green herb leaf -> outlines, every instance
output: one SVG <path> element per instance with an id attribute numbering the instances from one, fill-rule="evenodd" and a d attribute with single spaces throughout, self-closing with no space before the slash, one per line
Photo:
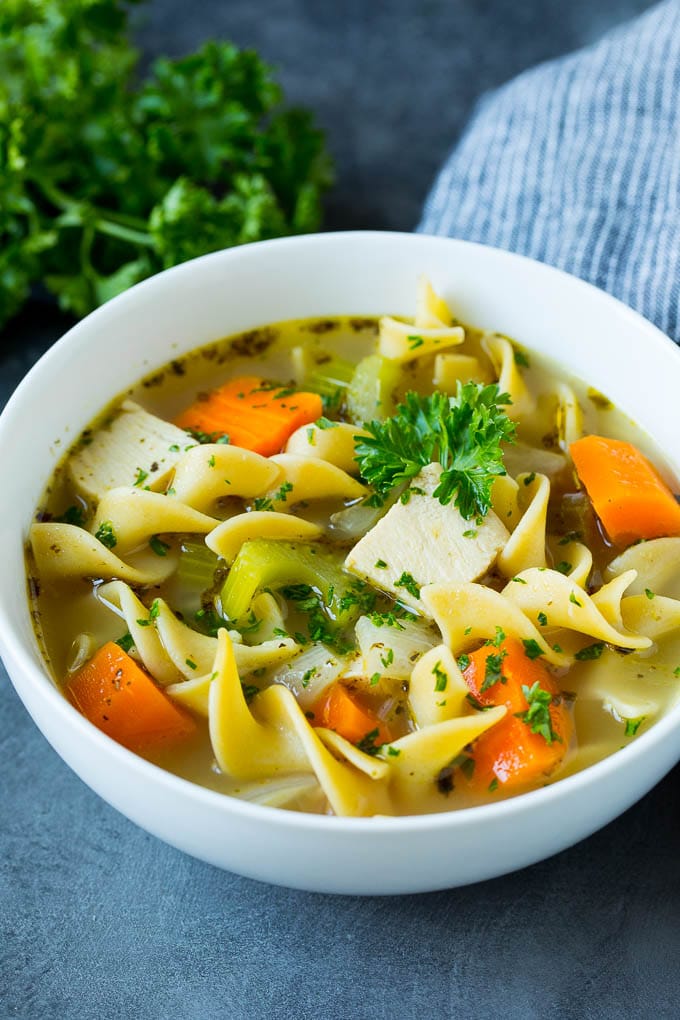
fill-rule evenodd
<path id="1" fill-rule="evenodd" d="M 409 481 L 425 466 L 435 460 L 441 464 L 443 471 L 434 495 L 444 506 L 453 500 L 464 518 L 484 517 L 490 508 L 491 488 L 495 477 L 505 474 L 501 443 L 514 441 L 515 425 L 500 408 L 511 401 L 507 393 L 500 394 L 496 384 L 459 383 L 456 397 L 437 392 L 426 398 L 410 391 L 394 416 L 383 421 L 370 421 L 363 426 L 369 434 L 355 438 L 356 456 L 362 476 L 383 497 L 396 486 Z"/>
<path id="2" fill-rule="evenodd" d="M 142 78 L 128 20 L 131 3 L 113 0 L 5 0 L 0 6 L 0 134 L 3 170 L 0 176 L 0 326 L 19 310 L 34 283 L 44 282 L 64 307 L 79 316 L 156 271 L 203 253 L 246 242 L 319 229 L 322 194 L 332 177 L 322 137 L 307 112 L 283 107 L 281 90 L 258 55 L 225 42 L 211 42 L 179 60 L 158 60 Z"/>
<path id="3" fill-rule="evenodd" d="M 575 653 L 574 658 L 579 661 L 592 661 L 600 658 L 604 650 L 605 646 L 603 642 L 597 642 L 586 646 Z"/>
<path id="4" fill-rule="evenodd" d="M 411 574 L 407 572 L 403 572 L 401 576 L 394 582 L 395 586 L 403 588 L 416 599 L 419 599 L 420 595 L 420 588 Z"/>
<path id="5" fill-rule="evenodd" d="M 165 557 L 171 545 L 163 542 L 156 534 L 149 539 L 149 545 L 152 551 L 158 556 Z"/>
<path id="6" fill-rule="evenodd" d="M 117 544 L 117 539 L 113 529 L 113 524 L 109 521 L 103 521 L 95 533 L 95 538 L 108 548 L 113 549 Z"/>
<path id="7" fill-rule="evenodd" d="M 528 707 L 526 711 L 514 714 L 530 728 L 532 733 L 541 734 L 549 745 L 556 741 L 561 742 L 560 738 L 553 728 L 549 709 L 553 699 L 552 694 L 541 687 L 538 680 L 530 686 L 522 684 L 522 691 L 528 703 Z"/>
<path id="8" fill-rule="evenodd" d="M 624 736 L 628 738 L 636 735 L 640 727 L 645 720 L 645 715 L 634 719 L 625 719 L 625 725 Z"/>
<path id="9" fill-rule="evenodd" d="M 506 678 L 502 675 L 502 663 L 507 654 L 505 649 L 496 654 L 489 654 L 486 659 L 484 680 L 480 689 L 483 693 L 490 687 L 499 682 L 504 683 Z"/>
<path id="10" fill-rule="evenodd" d="M 524 646 L 525 653 L 529 659 L 533 660 L 539 657 L 543 654 L 541 647 L 535 639 L 521 639 Z"/>
<path id="11" fill-rule="evenodd" d="M 442 692 L 446 690 L 448 681 L 448 675 L 441 667 L 441 663 L 439 660 L 432 669 L 432 673 L 435 678 L 435 683 L 434 688 L 435 692 Z"/>
<path id="12" fill-rule="evenodd" d="M 125 652 L 128 653 L 134 646 L 134 640 L 129 632 L 128 632 L 122 636 L 114 642 Z"/>

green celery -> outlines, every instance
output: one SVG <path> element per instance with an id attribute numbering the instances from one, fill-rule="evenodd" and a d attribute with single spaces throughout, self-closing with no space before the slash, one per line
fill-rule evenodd
<path id="1" fill-rule="evenodd" d="M 215 575 L 220 559 L 202 542 L 182 541 L 177 571 L 173 580 L 173 590 L 170 598 L 173 609 L 181 613 L 186 622 L 193 626 L 197 626 L 201 620 L 195 615 L 205 609 L 203 595 L 215 585 Z"/>
<path id="2" fill-rule="evenodd" d="M 399 381 L 401 373 L 399 364 L 376 354 L 365 357 L 357 365 L 347 391 L 347 406 L 350 419 L 358 424 L 391 416 L 394 409 L 394 391 Z"/>
<path id="3" fill-rule="evenodd" d="M 356 594 L 358 581 L 343 571 L 339 558 L 321 547 L 275 540 L 255 539 L 244 543 L 230 570 L 221 592 L 222 613 L 231 620 L 241 620 L 248 611 L 257 592 L 263 589 L 277 590 L 286 586 L 308 585 L 319 595 L 329 621 L 335 629 L 341 629 L 356 620 L 361 610 Z"/>
<path id="4" fill-rule="evenodd" d="M 302 384 L 305 390 L 317 393 L 322 397 L 325 412 L 336 411 L 344 399 L 347 388 L 354 374 L 354 364 L 345 359 L 328 355 L 328 359 L 317 363 L 312 363 L 305 375 Z"/>

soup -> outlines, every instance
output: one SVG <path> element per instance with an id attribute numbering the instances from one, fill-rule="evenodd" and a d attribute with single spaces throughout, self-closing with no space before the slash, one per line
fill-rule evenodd
<path id="1" fill-rule="evenodd" d="M 30 595 L 36 631 L 55 682 L 90 722 L 131 750 L 190 781 L 262 804 L 337 815 L 424 814 L 489 803 L 558 780 L 624 747 L 674 703 L 680 680 L 680 514 L 672 483 L 649 439 L 602 395 L 507 338 L 460 325 L 425 280 L 418 294 L 415 320 L 338 318 L 282 323 L 217 342 L 168 365 L 116 401 L 80 437 L 51 479 L 33 525 L 27 554 Z"/>

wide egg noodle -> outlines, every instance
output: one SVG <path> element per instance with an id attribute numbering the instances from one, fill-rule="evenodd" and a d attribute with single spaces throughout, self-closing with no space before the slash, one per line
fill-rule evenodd
<path id="1" fill-rule="evenodd" d="M 365 486 L 341 469 L 322 460 L 285 453 L 275 455 L 269 458 L 283 470 L 283 481 L 279 489 L 268 493 L 269 498 L 274 501 L 274 509 L 278 511 L 287 511 L 297 502 L 324 499 L 357 499 L 365 497 L 368 491 Z"/>
<path id="2" fill-rule="evenodd" d="M 91 529 L 94 535 L 104 523 L 110 525 L 116 540 L 116 549 L 124 555 L 146 543 L 154 536 L 160 534 L 184 533 L 207 534 L 220 522 L 184 504 L 176 498 L 134 487 L 118 487 L 107 492 L 99 504 Z"/>
<path id="3" fill-rule="evenodd" d="M 560 564 L 560 570 L 580 587 L 585 588 L 592 569 L 593 557 L 591 550 L 581 542 L 575 539 L 566 541 L 564 537 L 548 536 L 547 541 L 548 549 L 554 564 Z"/>
<path id="4" fill-rule="evenodd" d="M 162 598 L 156 600 L 154 617 L 127 585 L 121 582 L 115 582 L 98 588 L 98 599 L 124 618 L 140 658 L 146 670 L 161 684 L 172 684 L 210 673 L 217 648 L 217 639 L 197 632 L 178 619 Z M 244 677 L 259 669 L 273 668 L 295 656 L 301 647 L 290 638 L 277 638 L 252 646 L 243 645 L 237 632 L 232 632 L 229 636 L 234 646 L 239 672 Z"/>
<path id="5" fill-rule="evenodd" d="M 128 585 L 122 581 L 115 581 L 99 586 L 96 593 L 99 601 L 107 608 L 123 618 L 133 641 L 136 655 L 148 673 L 159 683 L 164 686 L 178 682 L 184 675 L 168 655 L 150 616 L 150 611 L 140 600 Z"/>
<path id="6" fill-rule="evenodd" d="M 513 345 L 506 338 L 491 333 L 486 335 L 482 341 L 482 348 L 487 353 L 495 367 L 498 379 L 498 388 L 501 393 L 508 393 L 512 402 L 505 409 L 507 415 L 513 420 L 517 420 L 527 415 L 531 415 L 535 408 L 535 401 L 528 388 L 516 363 Z"/>
<path id="7" fill-rule="evenodd" d="M 105 545 L 83 528 L 65 523 L 41 522 L 31 525 L 29 537 L 39 576 L 50 581 L 71 581 L 75 579 L 86 578 L 106 580 L 119 579 L 139 586 L 153 586 L 162 583 L 176 570 L 178 558 L 174 550 L 167 550 L 165 557 L 158 556 L 146 549 L 129 557 L 129 562 L 124 561 Z"/>
<path id="8" fill-rule="evenodd" d="M 220 769 L 233 778 L 246 780 L 269 777 L 292 772 L 314 772 L 335 814 L 342 816 L 360 816 L 392 813 L 385 783 L 372 778 L 348 763 L 337 760 L 313 730 L 292 693 L 282 685 L 273 685 L 254 698 L 251 709 L 244 697 L 230 641 L 225 631 L 220 631 L 218 652 L 214 664 L 215 679 L 211 682 L 209 700 L 209 727 L 212 746 Z"/>
<path id="9" fill-rule="evenodd" d="M 515 477 L 521 474 L 533 473 L 546 475 L 552 483 L 556 477 L 562 474 L 567 466 L 568 461 L 564 454 L 520 441 L 508 445 L 504 450 L 504 461 L 505 467 L 509 474 Z"/>
<path id="10" fill-rule="evenodd" d="M 436 293 L 429 279 L 424 273 L 418 277 L 416 293 L 416 307 L 414 323 L 418 328 L 435 328 L 450 327 L 453 321 L 453 315 L 446 301 Z"/>
<path id="11" fill-rule="evenodd" d="M 355 458 L 355 439 L 366 435 L 365 431 L 352 424 L 344 422 L 323 423 L 302 426 L 292 433 L 286 444 L 285 453 L 293 455 L 309 457 L 327 462 L 351 475 L 359 475 L 359 465 Z"/>
<path id="12" fill-rule="evenodd" d="M 492 509 L 510 532 L 514 530 L 521 517 L 521 513 L 518 501 L 518 482 L 509 474 L 496 476 L 492 484 L 491 497 Z"/>
<path id="13" fill-rule="evenodd" d="M 388 316 L 380 318 L 380 327 L 378 353 L 384 357 L 396 362 L 406 362 L 462 344 L 465 338 L 465 333 L 462 327 L 457 326 L 433 328 L 420 327 L 416 324 L 406 323 Z"/>
<path id="14" fill-rule="evenodd" d="M 250 512 L 236 515 L 218 525 L 206 538 L 206 545 L 229 565 L 234 562 L 244 542 L 253 539 L 296 541 L 308 542 L 320 538 L 323 534 L 323 529 L 313 523 L 297 517 L 277 511 L 254 510 Z"/>
<path id="15" fill-rule="evenodd" d="M 412 670 L 409 684 L 408 701 L 411 715 L 419 729 L 459 717 L 469 708 L 468 696 L 470 692 L 451 650 L 445 645 L 439 645 L 426 652 Z"/>
<path id="16" fill-rule="evenodd" d="M 383 780 L 389 775 L 389 767 L 388 763 L 374 755 L 369 755 L 362 751 L 355 745 L 333 730 L 323 727 L 316 727 L 314 731 L 324 744 L 334 755 L 344 760 L 366 775 L 373 779 Z"/>
<path id="17" fill-rule="evenodd" d="M 431 789 L 441 771 L 449 766 L 462 751 L 483 733 L 502 719 L 507 711 L 506 706 L 497 706 L 486 710 L 425 727 L 401 738 L 391 744 L 392 754 L 389 759 L 390 769 L 390 790 L 401 811 L 419 811 L 418 805 Z"/>
<path id="18" fill-rule="evenodd" d="M 519 606 L 506 595 L 478 583 L 467 583 L 454 585 L 439 584 L 426 586 L 421 591 L 421 598 L 439 627 L 445 642 L 456 656 L 481 641 L 495 638 L 498 627 L 507 634 L 523 640 L 535 641 L 545 659 L 554 665 L 561 667 L 569 664 L 570 658 L 549 645 L 535 626 Z M 510 581 L 508 588 L 515 583 Z"/>
<path id="19" fill-rule="evenodd" d="M 244 631 L 244 637 L 248 645 L 256 645 L 283 637 L 286 628 L 280 602 L 271 592 L 263 591 L 256 594 L 251 604 L 251 610 L 255 620 L 255 626 L 253 630 Z"/>
<path id="20" fill-rule="evenodd" d="M 507 577 L 513 577 L 529 567 L 544 567 L 546 563 L 546 526 L 548 505 L 550 494 L 550 483 L 546 476 L 539 474 L 521 475 L 517 478 L 517 504 L 521 516 L 504 548 L 500 552 L 497 562 L 500 571 Z"/>
<path id="21" fill-rule="evenodd" d="M 621 600 L 620 610 L 624 626 L 629 630 L 646 636 L 655 642 L 669 635 L 680 633 L 680 600 L 668 598 L 660 595 L 655 595 L 651 599 L 647 594 L 627 596 Z"/>
<path id="22" fill-rule="evenodd" d="M 458 385 L 473 381 L 478 382 L 490 382 L 492 373 L 480 362 L 479 358 L 471 355 L 452 353 L 436 354 L 434 365 L 433 382 L 434 389 L 456 396 L 458 389 Z"/>
<path id="23" fill-rule="evenodd" d="M 626 591 L 635 580 L 637 575 L 633 569 L 625 572 L 602 586 L 591 595 L 592 602 L 608 622 L 618 631 L 626 631 L 626 627 L 622 615 L 622 600 Z"/>
<path id="24" fill-rule="evenodd" d="M 226 444 L 206 444 L 189 449 L 177 463 L 170 490 L 177 499 L 205 514 L 213 513 L 219 500 L 229 497 L 251 498 L 260 496 L 276 486 L 283 477 L 282 469 L 272 460 L 248 450 Z"/>
<path id="25" fill-rule="evenodd" d="M 680 598 L 680 539 L 676 537 L 665 537 L 642 542 L 630 547 L 612 561 L 605 570 L 605 579 L 609 580 L 630 569 L 637 571 L 637 577 L 628 590 L 630 595 L 644 594 L 646 590 L 671 598 Z"/>
<path id="26" fill-rule="evenodd" d="M 581 668 L 574 684 L 578 702 L 592 701 L 600 705 L 618 720 L 649 718 L 657 715 L 661 709 L 663 699 L 657 694 L 649 683 L 640 683 L 641 663 L 637 655 L 623 656 L 606 647 L 598 660 L 580 664 Z"/>
<path id="27" fill-rule="evenodd" d="M 591 597 L 568 577 L 555 570 L 531 568 L 518 575 L 519 580 L 510 581 L 501 595 L 512 602 L 529 617 L 536 619 L 539 612 L 546 613 L 549 627 L 559 627 L 579 632 L 626 649 L 637 650 L 648 648 L 651 643 L 648 638 L 615 628 L 605 617 Z M 620 594 L 620 589 L 617 585 L 616 591 Z"/>
<path id="28" fill-rule="evenodd" d="M 581 438 L 583 434 L 583 412 L 572 387 L 561 381 L 556 387 L 557 405 L 555 421 L 559 445 L 563 450 L 568 451 L 571 444 Z"/>

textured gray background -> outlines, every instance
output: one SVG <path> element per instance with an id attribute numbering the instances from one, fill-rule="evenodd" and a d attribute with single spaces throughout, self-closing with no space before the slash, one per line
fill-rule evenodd
<path id="1" fill-rule="evenodd" d="M 0 1017 L 45 1018 L 326 1018 L 542 1018 L 677 1017 L 679 1013 L 680 877 L 677 862 L 680 839 L 680 769 L 669 776 L 635 808 L 581 845 L 520 873 L 461 890 L 402 898 L 333 898 L 280 890 L 224 873 L 179 854 L 133 826 L 86 789 L 60 761 L 31 723 L 0 670 Z M 258 47 L 279 69 L 290 98 L 316 108 L 338 163 L 339 182 L 329 204 L 330 227 L 413 227 L 434 170 L 458 135 L 477 95 L 531 64 L 595 39 L 602 30 L 649 6 L 641 0 L 509 3 L 504 0 L 449 0 L 331 3 L 326 0 L 260 0 L 257 4 L 152 0 L 138 38 L 146 54 L 182 53 L 213 34 Z M 38 356 L 69 323 L 49 305 L 37 302 L 5 334 L 0 351 L 0 404 Z"/>

